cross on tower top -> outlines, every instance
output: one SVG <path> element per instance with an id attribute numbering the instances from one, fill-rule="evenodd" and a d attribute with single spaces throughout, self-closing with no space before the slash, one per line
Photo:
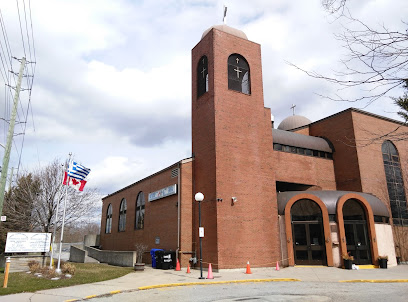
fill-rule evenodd
<path id="1" fill-rule="evenodd" d="M 289 108 L 293 110 L 293 115 L 295 115 L 295 109 L 296 105 L 292 104 L 293 105 Z"/>

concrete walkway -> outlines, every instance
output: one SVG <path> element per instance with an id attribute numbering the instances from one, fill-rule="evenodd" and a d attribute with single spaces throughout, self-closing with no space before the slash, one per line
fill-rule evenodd
<path id="1" fill-rule="evenodd" d="M 234 283 L 241 282 L 333 282 L 408 282 L 408 265 L 399 265 L 399 266 L 386 269 L 374 269 L 346 270 L 338 268 L 328 267 L 293 267 L 283 268 L 278 271 L 273 268 L 251 268 L 252 274 L 245 274 L 246 269 L 221 270 L 220 272 L 213 272 L 214 279 L 199 279 L 200 275 L 200 270 L 193 270 L 188 275 L 183 267 L 181 271 L 169 270 L 157 270 L 147 266 L 144 272 L 135 272 L 116 279 L 96 283 L 80 285 L 63 288 L 44 290 L 33 293 L 26 293 L 4 296 L 0 296 L 0 302 L 23 302 L 27 301 L 36 302 L 41 302 L 79 301 L 97 296 L 106 295 L 112 295 L 120 292 L 146 290 L 162 287 L 179 286 L 188 286 L 204 284 Z M 203 276 L 207 278 L 207 272 L 203 272 Z"/>

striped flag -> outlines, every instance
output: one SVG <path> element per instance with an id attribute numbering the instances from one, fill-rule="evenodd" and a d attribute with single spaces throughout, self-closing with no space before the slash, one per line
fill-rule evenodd
<path id="1" fill-rule="evenodd" d="M 69 166 L 68 171 L 67 173 L 69 177 L 74 178 L 78 180 L 85 180 L 85 179 L 90 172 L 90 169 L 87 168 L 75 162 L 71 162 Z"/>
<path id="2" fill-rule="evenodd" d="M 68 171 L 64 172 L 64 176 L 63 185 L 67 185 L 72 187 L 79 191 L 83 191 L 85 184 L 87 183 L 86 178 L 90 172 L 90 169 L 87 168 L 81 165 L 76 162 L 72 162 L 69 164 Z"/>

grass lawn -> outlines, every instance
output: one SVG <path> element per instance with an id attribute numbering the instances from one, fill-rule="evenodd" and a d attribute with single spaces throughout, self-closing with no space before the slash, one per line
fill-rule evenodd
<path id="1" fill-rule="evenodd" d="M 74 285 L 90 283 L 118 278 L 134 271 L 132 267 L 123 267 L 111 266 L 106 264 L 84 263 L 75 263 L 76 270 L 74 276 L 69 279 L 63 279 L 54 281 L 37 277 L 32 274 L 28 274 L 24 272 L 9 273 L 8 288 L 3 288 L 2 286 L 4 282 L 4 274 L 0 274 L 0 295 L 5 295 L 24 292 L 34 292 L 40 290 L 70 286 Z"/>

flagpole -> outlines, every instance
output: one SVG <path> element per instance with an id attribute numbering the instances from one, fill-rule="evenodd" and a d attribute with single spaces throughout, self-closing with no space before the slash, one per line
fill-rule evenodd
<path id="1" fill-rule="evenodd" d="M 61 272 L 60 266 L 61 256 L 62 244 L 64 228 L 65 221 L 66 205 L 68 189 L 68 186 L 70 179 L 69 175 L 67 178 L 67 183 L 65 191 L 64 205 L 63 216 L 61 232 L 59 248 L 58 263 L 56 271 L 59 275 Z M 69 156 L 69 162 L 68 160 L 69 166 L 71 163 L 71 158 L 72 154 L 70 151 Z"/>
<path id="2" fill-rule="evenodd" d="M 56 233 L 57 227 L 58 217 L 60 198 L 61 194 L 60 194 L 57 200 L 56 215 L 55 213 L 54 228 L 53 237 L 51 247 L 50 265 L 50 268 L 54 267 L 53 266 L 53 261 L 54 249 Z M 63 170 L 62 178 L 62 182 L 64 181 L 64 177 L 66 168 L 66 166 L 64 172 Z"/>

